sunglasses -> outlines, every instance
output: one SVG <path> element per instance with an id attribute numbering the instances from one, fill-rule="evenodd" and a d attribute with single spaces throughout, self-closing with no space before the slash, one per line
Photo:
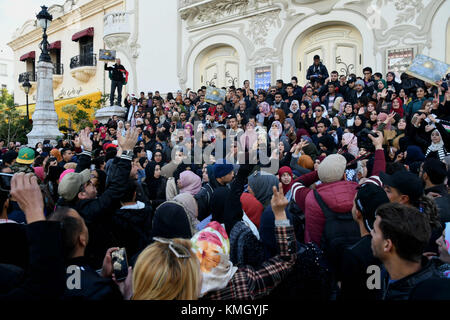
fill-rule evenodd
<path id="1" fill-rule="evenodd" d="M 320 109 L 316 109 L 315 112 L 322 112 L 322 110 Z"/>
<path id="2" fill-rule="evenodd" d="M 174 242 L 173 240 L 160 237 L 154 237 L 153 240 L 160 243 L 167 244 L 169 248 L 175 255 L 178 258 L 186 259 L 191 257 L 189 250 L 185 247 L 181 245 Z"/>

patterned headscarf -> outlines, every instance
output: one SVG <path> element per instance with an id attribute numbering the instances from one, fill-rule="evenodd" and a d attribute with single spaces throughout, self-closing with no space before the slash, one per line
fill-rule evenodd
<path id="1" fill-rule="evenodd" d="M 229 238 L 223 226 L 214 220 L 208 224 L 205 228 L 197 233 L 191 238 L 192 250 L 200 261 L 200 268 L 203 278 L 200 297 L 209 292 L 219 290 L 225 288 L 234 275 L 238 268 L 233 266 L 232 262 L 230 260 L 230 247 Z"/>
<path id="2" fill-rule="evenodd" d="M 259 107 L 262 107 L 262 112 L 265 116 L 266 115 L 270 114 L 270 106 L 267 102 L 263 102 L 259 104 Z"/>

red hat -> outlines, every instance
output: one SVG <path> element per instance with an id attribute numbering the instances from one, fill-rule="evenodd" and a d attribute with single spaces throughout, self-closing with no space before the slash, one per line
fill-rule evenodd
<path id="1" fill-rule="evenodd" d="M 117 148 L 117 146 L 111 143 L 108 143 L 103 145 L 103 150 L 105 151 L 110 148 Z"/>

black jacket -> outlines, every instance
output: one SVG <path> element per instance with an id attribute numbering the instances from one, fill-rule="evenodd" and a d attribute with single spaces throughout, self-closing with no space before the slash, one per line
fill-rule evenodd
<path id="1" fill-rule="evenodd" d="M 314 64 L 309 67 L 307 73 L 306 79 L 309 80 L 319 79 L 321 83 L 325 83 L 324 82 L 329 76 L 327 69 L 322 63 L 318 63 L 320 64 L 317 66 Z M 318 78 L 319 75 L 322 75 L 322 78 Z"/>
<path id="2" fill-rule="evenodd" d="M 66 282 L 61 235 L 61 227 L 59 222 L 39 221 L 30 224 L 26 226 L 26 232 L 29 243 L 29 263 L 26 273 L 16 272 L 19 269 L 13 265 L 14 270 L 8 265 L 0 265 L 0 300 L 52 300 L 59 299 L 62 295 L 66 286 Z M 6 292 L 3 290 L 15 281 L 14 287 Z M 9 278 L 9 275 L 19 276 L 16 280 Z"/>
<path id="3" fill-rule="evenodd" d="M 433 278 L 439 278 L 439 274 L 433 262 L 428 260 L 425 256 L 422 259 L 422 268 L 417 272 L 413 274 L 389 284 L 389 278 L 387 274 L 383 282 L 383 300 L 408 300 L 410 294 L 413 289 L 420 283 L 425 280 Z"/>
<path id="4" fill-rule="evenodd" d="M 26 234 L 26 226 L 22 224 L 14 223 L 4 223 L 0 225 L 0 241 L 1 245 L 0 256 L 0 264 L 11 264 L 19 267 L 25 270 L 28 265 L 29 253 L 28 255 L 29 247 L 28 242 Z"/>
<path id="5" fill-rule="evenodd" d="M 441 223 L 444 224 L 447 222 L 450 222 L 450 195 L 448 194 L 446 185 L 442 184 L 443 185 L 438 185 L 424 190 L 426 195 L 430 192 L 438 193 L 442 196 L 434 199 L 438 208 L 439 213 L 440 217 Z"/>
<path id="6" fill-rule="evenodd" d="M 351 247 L 344 249 L 341 263 L 342 261 L 341 269 L 339 273 L 339 278 L 342 281 L 339 299 L 348 300 L 379 300 L 381 297 L 381 290 L 374 289 L 370 291 L 367 287 L 367 281 L 370 275 L 367 272 L 367 268 L 372 265 L 376 265 L 381 266 L 381 261 L 373 256 L 371 245 L 372 236 L 367 235 Z"/>
<path id="7" fill-rule="evenodd" d="M 112 71 L 112 80 L 116 81 L 123 82 L 125 78 L 124 77 L 124 73 L 118 70 L 125 70 L 125 68 L 123 65 L 119 65 L 115 64 L 112 66 L 110 67 L 109 68 L 105 62 L 105 67 L 103 68 L 107 71 Z"/>
<path id="8" fill-rule="evenodd" d="M 89 260 L 90 264 L 96 268 L 101 268 L 106 250 L 112 247 L 111 221 L 113 213 L 120 208 L 120 201 L 126 190 L 126 181 L 128 181 L 131 169 L 131 158 L 122 155 L 122 157 L 113 159 L 116 165 L 109 173 L 109 181 L 103 194 L 97 198 L 78 201 L 74 203 L 68 203 L 60 202 L 59 205 L 67 205 L 74 209 L 83 217 L 88 228 L 90 237 L 88 245 L 86 249 L 86 256 Z M 80 156 L 76 171 L 79 172 L 89 168 L 91 160 L 87 152 L 83 152 Z"/>
<path id="9" fill-rule="evenodd" d="M 78 257 L 68 260 L 66 263 L 66 267 L 73 266 L 78 266 L 80 273 L 80 289 L 69 289 L 67 286 L 62 300 L 123 300 L 122 295 L 117 285 L 109 278 L 103 278 L 93 269 L 89 265 L 85 257 Z M 68 272 L 67 279 L 72 275 Z"/>
<path id="10" fill-rule="evenodd" d="M 120 247 L 125 247 L 129 257 L 133 256 L 141 250 L 145 248 L 150 241 L 150 234 L 152 226 L 153 210 L 151 206 L 145 205 L 145 207 L 141 209 L 120 209 L 116 211 L 113 217 L 112 232 L 113 232 L 114 240 L 117 241 L 115 246 Z"/>

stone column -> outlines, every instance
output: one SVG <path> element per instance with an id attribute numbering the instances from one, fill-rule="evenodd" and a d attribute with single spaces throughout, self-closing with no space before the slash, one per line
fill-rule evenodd
<path id="1" fill-rule="evenodd" d="M 33 130 L 27 135 L 28 139 L 28 145 L 34 147 L 38 142 L 42 142 L 48 138 L 52 144 L 56 144 L 57 137 L 62 137 L 63 135 L 58 128 L 58 117 L 54 107 L 53 84 L 53 64 L 45 61 L 39 61 L 37 67 L 37 97 L 35 110 L 32 117 L 33 123 Z"/>

